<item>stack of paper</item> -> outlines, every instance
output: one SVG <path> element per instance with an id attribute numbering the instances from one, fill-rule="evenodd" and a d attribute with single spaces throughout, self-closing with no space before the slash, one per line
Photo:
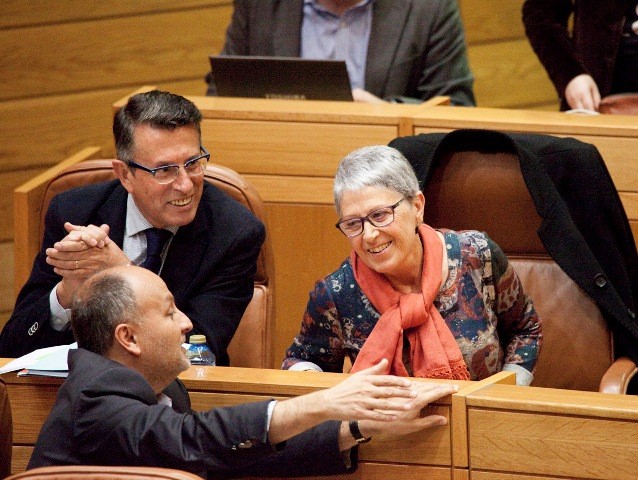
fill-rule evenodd
<path id="1" fill-rule="evenodd" d="M 36 350 L 24 356 L 18 358 L 10 362 L 0 369 L 0 374 L 13 371 L 19 371 L 18 376 L 31 375 L 36 375 L 58 377 L 65 378 L 68 374 L 68 368 L 67 359 L 69 350 L 77 347 L 77 342 L 70 345 L 55 346 Z"/>

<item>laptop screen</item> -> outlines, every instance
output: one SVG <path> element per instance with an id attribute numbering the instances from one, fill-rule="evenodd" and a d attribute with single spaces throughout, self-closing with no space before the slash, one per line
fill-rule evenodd
<path id="1" fill-rule="evenodd" d="M 345 61 L 335 60 L 316 60 L 286 57 L 231 56 L 219 55 L 210 57 L 212 76 L 219 96 L 287 99 L 332 100 L 353 101 L 352 94 Z"/>

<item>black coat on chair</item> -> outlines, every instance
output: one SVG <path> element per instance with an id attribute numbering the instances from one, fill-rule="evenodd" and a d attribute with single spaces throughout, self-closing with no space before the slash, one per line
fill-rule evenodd
<path id="1" fill-rule="evenodd" d="M 636 304 L 638 300 L 638 255 L 631 229 L 619 196 L 603 160 L 595 146 L 570 138 L 562 138 L 538 134 L 507 133 L 484 130 L 459 130 L 447 133 L 424 134 L 394 139 L 389 145 L 401 151 L 411 163 L 424 191 L 431 173 L 439 161 L 449 152 L 474 151 L 485 153 L 505 152 L 513 154 L 518 158 L 522 175 L 541 221 L 537 233 L 547 252 L 574 282 L 597 304 L 614 335 L 616 357 L 627 356 L 638 364 L 638 322 L 636 318 Z"/>

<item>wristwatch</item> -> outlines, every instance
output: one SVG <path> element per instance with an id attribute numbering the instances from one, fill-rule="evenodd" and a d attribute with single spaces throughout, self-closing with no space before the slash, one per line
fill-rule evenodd
<path id="1" fill-rule="evenodd" d="M 350 421 L 349 424 L 349 429 L 351 434 L 357 443 L 357 444 L 361 444 L 369 442 L 371 439 L 371 437 L 367 437 L 367 438 L 363 436 L 359 429 L 358 422 L 359 421 Z"/>

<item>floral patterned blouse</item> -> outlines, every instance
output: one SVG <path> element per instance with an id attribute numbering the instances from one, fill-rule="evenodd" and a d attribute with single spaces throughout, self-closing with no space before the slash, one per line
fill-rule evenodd
<path id="1" fill-rule="evenodd" d="M 435 299 L 434 303 L 456 339 L 473 380 L 483 379 L 504 369 L 504 365 L 515 365 L 519 367 L 505 368 L 519 372 L 522 366 L 528 379 L 522 383 L 528 384 L 531 380 L 541 344 L 541 323 L 530 299 L 524 292 L 519 279 L 500 247 L 483 233 L 476 231 L 462 231 L 440 230 L 445 239 L 448 257 L 448 277 Z M 342 372 L 346 355 L 353 361 L 381 315 L 371 304 L 356 282 L 350 260 L 346 259 L 338 270 L 316 284 L 310 296 L 299 333 L 286 353 L 282 368 L 287 369 L 300 362 L 311 362 L 323 371 Z"/>

